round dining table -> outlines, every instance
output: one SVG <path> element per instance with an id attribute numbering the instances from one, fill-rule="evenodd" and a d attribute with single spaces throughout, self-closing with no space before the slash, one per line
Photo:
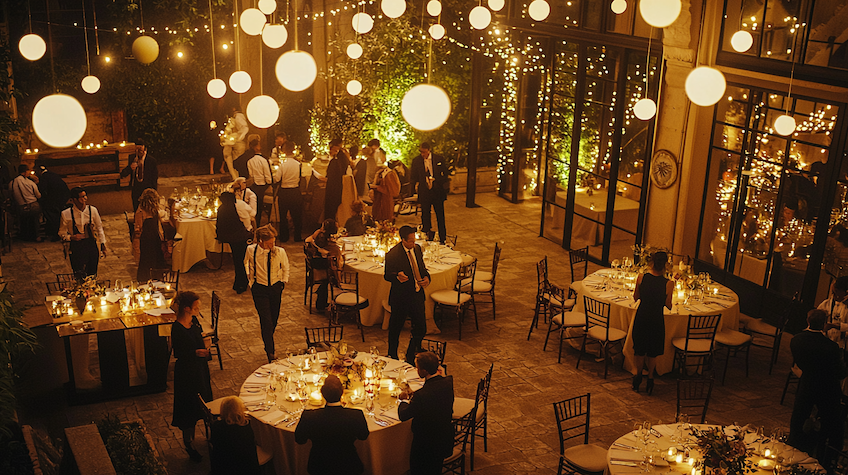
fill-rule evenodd
<path id="1" fill-rule="evenodd" d="M 657 358 L 656 372 L 661 375 L 671 371 L 674 357 L 673 338 L 686 337 L 689 315 L 706 315 L 717 314 L 721 315 L 717 330 L 728 329 L 737 330 L 739 326 L 739 300 L 735 292 L 720 284 L 712 284 L 716 290 L 698 301 L 691 299 L 687 302 L 678 296 L 676 290 L 672 300 L 673 304 L 671 310 L 664 308 L 665 338 L 665 352 Z M 633 321 L 639 304 L 633 300 L 633 291 L 625 286 L 613 283 L 611 278 L 615 272 L 611 269 L 601 269 L 586 277 L 579 285 L 572 286 L 578 295 L 574 311 L 581 312 L 585 311 L 584 296 L 610 304 L 610 327 L 625 331 L 627 335 L 624 345 L 625 369 L 635 374 L 632 332 Z M 574 339 L 569 341 L 578 348 L 583 339 Z"/>
<path id="2" fill-rule="evenodd" d="M 295 431 L 299 422 L 298 411 L 319 409 L 323 404 L 313 406 L 311 398 L 304 406 L 299 401 L 279 400 L 269 408 L 264 403 L 270 373 L 296 371 L 299 356 L 295 356 L 290 360 L 280 360 L 260 367 L 247 378 L 241 387 L 240 396 L 245 403 L 250 415 L 250 424 L 255 436 L 256 444 L 274 455 L 272 461 L 276 475 L 305 474 L 312 442 L 300 445 L 295 442 Z M 370 434 L 366 440 L 356 440 L 355 445 L 357 452 L 365 467 L 364 474 L 383 475 L 400 475 L 409 471 L 409 456 L 412 440 L 411 421 L 400 422 L 397 412 L 396 394 L 383 385 L 376 400 L 373 417 L 365 413 Z M 415 375 L 416 379 L 407 379 L 410 389 L 416 390 L 423 386 L 411 366 L 398 360 L 378 356 L 377 358 L 386 362 L 383 372 L 384 384 L 397 378 L 399 370 L 409 371 L 408 378 Z M 351 403 L 351 390 L 346 390 L 342 400 L 345 405 L 365 411 L 364 402 Z M 312 370 L 303 372 L 304 381 L 311 382 L 318 372 Z M 360 352 L 355 360 L 370 363 L 373 356 Z M 327 363 L 325 353 L 319 353 L 319 360 L 323 366 Z M 310 385 L 310 391 L 315 390 L 314 386 Z M 358 391 L 362 391 L 361 384 Z"/>
<path id="3" fill-rule="evenodd" d="M 223 244 L 217 241 L 216 224 L 216 218 L 199 217 L 194 215 L 185 215 L 177 220 L 177 232 L 183 238 L 175 243 L 172 256 L 172 270 L 184 273 L 188 272 L 194 264 L 207 258 L 207 252 L 216 253 L 231 252 L 228 244 Z"/>

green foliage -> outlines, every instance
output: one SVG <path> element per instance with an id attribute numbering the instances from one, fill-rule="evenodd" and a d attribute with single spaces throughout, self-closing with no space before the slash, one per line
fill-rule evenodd
<path id="1" fill-rule="evenodd" d="M 14 393 L 15 363 L 20 356 L 34 351 L 39 346 L 36 335 L 22 323 L 23 312 L 13 303 L 12 294 L 8 289 L 4 288 L 0 293 L 0 439 L 10 436 L 8 425 L 15 420 L 16 397 Z"/>
<path id="2" fill-rule="evenodd" d="M 21 136 L 22 128 L 19 122 L 11 116 L 10 102 L 12 98 L 18 95 L 17 91 L 13 86 L 12 77 L 8 73 L 8 68 L 4 68 L 4 71 L 0 75 L 0 101 L 2 101 L 2 105 L 0 105 L 0 168 L 11 169 L 10 162 L 18 156 L 18 148 L 21 143 Z M 8 44 L 4 42 L 0 44 L 0 64 L 7 65 L 12 61 L 11 50 Z"/>
<path id="3" fill-rule="evenodd" d="M 318 105 L 310 111 L 310 144 L 314 153 L 325 155 L 329 152 L 328 147 L 329 141 L 336 138 L 341 138 L 346 145 L 362 145 L 361 140 L 363 125 L 363 118 L 361 110 L 356 110 L 354 106 L 347 102 L 338 101 L 334 107 L 324 108 Z"/>
<path id="4" fill-rule="evenodd" d="M 115 414 L 107 414 L 105 418 L 97 422 L 98 429 L 117 473 L 121 475 L 163 475 L 168 473 L 150 446 L 140 423 L 136 422 L 122 423 Z"/>

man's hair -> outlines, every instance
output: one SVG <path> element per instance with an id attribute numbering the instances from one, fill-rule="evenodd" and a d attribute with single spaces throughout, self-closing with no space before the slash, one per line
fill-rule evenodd
<path id="1" fill-rule="evenodd" d="M 287 135 L 286 133 L 281 131 L 277 131 L 275 134 L 275 138 L 282 138 L 287 139 Z"/>
<path id="2" fill-rule="evenodd" d="M 266 241 L 273 238 L 277 237 L 277 232 L 272 225 L 268 224 L 257 229 L 255 235 L 257 244 L 262 241 Z"/>
<path id="3" fill-rule="evenodd" d="M 425 370 L 428 374 L 433 375 L 437 373 L 439 368 L 440 362 L 438 357 L 432 352 L 428 351 L 423 351 L 425 352 L 417 353 L 415 361 L 416 367 Z"/>
<path id="4" fill-rule="evenodd" d="M 321 393 L 327 403 L 335 403 L 339 402 L 344 391 L 340 379 L 335 375 L 329 375 L 324 382 L 323 386 L 321 388 Z"/>
<path id="5" fill-rule="evenodd" d="M 808 327 L 812 330 L 823 330 L 825 324 L 829 315 L 823 310 L 818 309 L 814 309 L 809 311 L 807 315 L 807 319 Z"/>
<path id="6" fill-rule="evenodd" d="M 286 155 L 294 151 L 295 145 L 294 143 L 290 141 L 286 141 L 282 146 L 282 150 Z"/>
<path id="7" fill-rule="evenodd" d="M 666 252 L 662 251 L 658 251 L 651 256 L 652 266 L 653 269 L 660 272 L 664 271 L 666 266 L 668 262 L 668 256 Z"/>
<path id="8" fill-rule="evenodd" d="M 355 200 L 351 205 L 350 208 L 354 215 L 359 215 L 363 213 L 365 208 L 365 206 L 363 202 L 359 200 Z"/>
<path id="9" fill-rule="evenodd" d="M 337 146 L 341 146 L 343 142 L 342 143 L 342 139 L 338 138 L 334 139 L 332 139 L 329 144 L 329 147 Z"/>
<path id="10" fill-rule="evenodd" d="M 409 235 L 413 233 L 415 233 L 415 228 L 412 227 L 407 225 L 403 225 L 399 230 L 399 236 L 400 236 L 402 240 L 406 240 Z"/>
<path id="11" fill-rule="evenodd" d="M 28 165 L 21 163 L 18 167 L 18 173 L 21 174 L 29 170 L 29 169 Z"/>
<path id="12" fill-rule="evenodd" d="M 249 142 L 249 148 L 253 149 L 255 147 L 258 145 L 259 145 L 260 141 L 259 139 L 254 139 Z"/>
<path id="13" fill-rule="evenodd" d="M 835 288 L 844 291 L 848 291 L 848 276 L 841 276 L 835 280 L 834 285 Z"/>
<path id="14" fill-rule="evenodd" d="M 380 145 L 380 140 L 375 138 L 375 139 L 370 140 L 367 144 L 369 146 L 375 146 L 375 145 L 379 147 Z"/>
<path id="15" fill-rule="evenodd" d="M 80 195 L 80 194 L 86 191 L 84 188 L 80 187 L 74 187 L 70 190 L 70 194 L 71 198 L 79 199 Z"/>
<path id="16" fill-rule="evenodd" d="M 135 142 L 135 145 L 138 146 L 142 146 L 146 147 L 146 145 L 145 141 L 141 138 L 137 138 Z"/>
<path id="17" fill-rule="evenodd" d="M 422 142 L 419 147 L 420 149 L 431 150 L 431 146 L 429 142 Z"/>

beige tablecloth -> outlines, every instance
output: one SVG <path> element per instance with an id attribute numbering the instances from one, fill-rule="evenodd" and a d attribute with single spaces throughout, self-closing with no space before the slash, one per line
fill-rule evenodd
<path id="1" fill-rule="evenodd" d="M 597 245 L 603 241 L 604 223 L 606 219 L 606 211 L 608 195 L 606 189 L 596 190 L 591 196 L 584 191 L 575 192 L 575 214 L 572 229 L 572 238 L 590 245 Z M 635 232 L 638 222 L 639 202 L 622 196 L 615 196 L 613 224 L 621 228 Z M 633 236 L 613 227 L 611 241 L 632 239 Z M 556 197 L 556 204 L 565 207 L 567 195 L 567 191 L 559 191 Z"/>
<path id="2" fill-rule="evenodd" d="M 672 310 L 665 309 L 665 351 L 657 360 L 656 372 L 661 375 L 671 371 L 674 357 L 674 348 L 671 342 L 673 338 L 686 336 L 689 314 L 698 315 L 721 314 L 718 331 L 723 328 L 738 329 L 739 317 L 739 307 L 738 296 L 728 288 L 716 283 L 719 288 L 719 295 L 713 295 L 704 298 L 704 302 L 693 302 L 689 305 L 685 305 L 674 296 Z M 610 327 L 628 332 L 624 345 L 625 369 L 635 374 L 635 369 L 632 361 L 634 356 L 632 337 L 632 325 L 638 306 L 632 299 L 633 291 L 609 290 L 598 287 L 603 283 L 603 275 L 613 272 L 609 269 L 601 269 L 588 276 L 578 288 L 578 298 L 574 310 L 580 312 L 584 311 L 584 295 L 610 304 Z M 580 346 L 581 339 L 570 340 L 572 345 Z"/>
<path id="3" fill-rule="evenodd" d="M 183 238 L 175 244 L 172 257 L 172 270 L 179 271 L 184 274 L 189 271 L 193 265 L 207 258 L 206 252 L 212 252 L 217 253 L 230 251 L 229 245 L 223 245 L 216 240 L 216 219 L 184 218 L 177 221 L 177 231 Z"/>

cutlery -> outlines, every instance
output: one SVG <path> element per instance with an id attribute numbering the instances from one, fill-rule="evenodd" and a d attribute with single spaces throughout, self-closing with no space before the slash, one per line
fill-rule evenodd
<path id="1" fill-rule="evenodd" d="M 635 447 L 628 445 L 616 442 L 612 444 L 614 445 L 613 446 L 627 449 L 634 450 L 642 450 Z"/>
<path id="2" fill-rule="evenodd" d="M 657 430 L 652 427 L 650 430 L 650 433 L 658 438 L 660 438 L 663 436 Z"/>
<path id="3" fill-rule="evenodd" d="M 278 426 L 280 424 L 289 420 L 289 416 L 287 415 L 273 423 L 274 426 Z"/>
<path id="4" fill-rule="evenodd" d="M 638 467 L 639 465 L 635 462 L 631 461 L 621 460 L 611 459 L 610 464 L 611 465 L 616 465 L 632 467 Z"/>
<path id="5" fill-rule="evenodd" d="M 298 417 L 286 425 L 286 427 L 290 427 L 299 422 L 300 418 Z"/>

